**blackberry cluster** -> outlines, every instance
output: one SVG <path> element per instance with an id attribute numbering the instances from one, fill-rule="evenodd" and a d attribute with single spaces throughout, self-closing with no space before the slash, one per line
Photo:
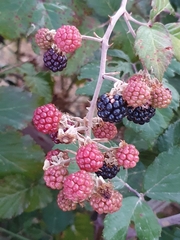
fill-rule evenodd
<path id="1" fill-rule="evenodd" d="M 66 56 L 61 53 L 56 52 L 53 48 L 49 48 L 51 49 L 48 49 L 45 53 L 43 58 L 44 64 L 47 68 L 54 72 L 61 71 L 65 68 L 67 64 L 67 60 Z"/>
<path id="2" fill-rule="evenodd" d="M 110 165 L 105 162 L 104 162 L 103 166 L 96 172 L 95 172 L 98 177 L 101 176 L 102 176 L 103 179 L 111 179 L 115 177 L 119 171 L 121 169 L 118 166 L 114 165 Z"/>
<path id="3" fill-rule="evenodd" d="M 133 121 L 134 123 L 142 125 L 145 123 L 149 122 L 151 118 L 155 115 L 155 111 L 156 111 L 152 106 L 148 105 L 147 106 L 135 107 L 137 108 L 129 107 L 127 109 L 127 118 L 129 121 Z"/>
<path id="4" fill-rule="evenodd" d="M 104 120 L 102 121 L 108 122 L 112 122 L 110 123 L 116 122 L 120 122 L 127 114 L 127 104 L 123 99 L 121 95 L 116 94 L 112 96 L 110 96 L 107 94 L 103 94 L 98 98 L 97 105 L 98 112 L 97 113 L 98 116 Z"/>

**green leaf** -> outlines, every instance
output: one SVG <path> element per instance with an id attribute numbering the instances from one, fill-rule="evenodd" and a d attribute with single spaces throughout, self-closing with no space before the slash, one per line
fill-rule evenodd
<path id="1" fill-rule="evenodd" d="M 130 62 L 129 56 L 127 54 L 120 50 L 116 49 L 109 49 L 108 52 L 108 56 L 110 56 L 125 60 L 125 61 Z"/>
<path id="2" fill-rule="evenodd" d="M 131 129 L 138 134 L 138 139 L 142 141 L 147 141 L 149 144 L 151 140 L 153 142 L 163 131 L 165 129 L 168 127 L 169 123 L 173 117 L 173 112 L 170 108 L 162 109 L 156 109 L 156 115 L 151 118 L 149 123 L 146 123 L 143 125 L 136 124 L 126 119 L 123 120 L 123 122 L 126 127 Z M 162 124 L 159 124 L 160 123 Z"/>
<path id="3" fill-rule="evenodd" d="M 89 96 L 93 96 L 94 95 L 95 87 L 96 89 L 97 79 L 86 83 L 83 87 L 77 89 L 76 94 Z M 100 93 L 100 95 L 104 93 L 109 92 L 113 86 L 113 82 L 109 81 L 107 81 L 105 80 L 102 85 Z"/>
<path id="4" fill-rule="evenodd" d="M 38 209 L 40 209 L 46 207 L 47 204 L 52 201 L 52 197 L 51 194 L 50 189 L 46 188 L 48 187 L 44 185 L 36 185 L 31 188 L 30 189 L 28 193 L 29 195 L 29 203 L 30 201 L 28 208 L 27 207 L 25 211 L 28 212 L 34 211 Z"/>
<path id="5" fill-rule="evenodd" d="M 160 23 L 156 23 L 151 27 L 141 26 L 137 31 L 137 33 L 135 41 L 135 49 L 143 65 L 149 70 L 153 70 L 154 75 L 161 81 L 163 77 L 165 71 L 168 65 L 170 64 L 172 56 L 172 48 L 171 39 L 169 34 L 164 25 Z"/>
<path id="6" fill-rule="evenodd" d="M 43 99 L 43 103 L 46 104 L 52 101 L 52 91 L 49 80 L 51 79 L 49 78 L 47 82 L 47 79 L 45 75 L 44 76 L 40 75 L 35 75 L 37 76 L 27 76 L 23 79 L 25 80 L 27 86 L 28 86 L 32 93 L 35 93 Z M 50 75 L 49 76 L 50 78 Z"/>
<path id="7" fill-rule="evenodd" d="M 59 233 L 63 231 L 67 228 L 67 226 L 73 223 L 74 215 L 72 212 L 73 211 L 67 212 L 63 212 L 58 206 L 56 201 L 53 201 L 45 208 L 42 211 L 43 215 L 43 219 L 45 223 L 50 234 L 55 234 Z"/>
<path id="8" fill-rule="evenodd" d="M 165 25 L 165 26 L 169 32 L 169 33 L 175 37 L 180 40 L 180 23 L 178 22 L 174 23 L 170 23 Z"/>
<path id="9" fill-rule="evenodd" d="M 129 143 L 135 145 L 138 150 L 140 151 L 149 149 L 154 143 L 153 141 L 152 143 L 151 139 L 149 140 L 145 140 L 143 136 L 141 136 L 140 131 L 137 135 L 137 132 L 133 130 L 134 129 L 128 127 L 128 128 L 125 129 L 124 136 L 124 140 Z"/>
<path id="10" fill-rule="evenodd" d="M 0 130 L 2 130 L 6 127 L 12 127 L 18 129 L 22 129 L 26 127 L 29 121 L 33 120 L 32 119 L 34 109 L 38 106 L 37 98 L 33 95 L 32 94 L 27 92 L 23 92 L 20 88 L 14 87 L 9 87 L 0 87 Z"/>
<path id="11" fill-rule="evenodd" d="M 180 23 L 168 23 L 170 24 L 166 24 L 165 26 L 169 32 L 170 34 L 171 39 L 173 48 L 173 53 L 175 57 L 179 62 L 180 60 L 180 55 L 179 51 L 180 47 Z"/>
<path id="12" fill-rule="evenodd" d="M 167 152 L 163 152 L 159 154 L 153 163 L 148 167 L 145 175 L 144 184 L 144 188 L 146 191 L 145 195 L 153 199 L 161 200 L 166 201 L 174 201 L 180 203 L 180 190 L 179 186 L 180 178 L 180 168 L 179 161 L 180 151 L 180 147 L 171 147 Z"/>
<path id="13" fill-rule="evenodd" d="M 158 239 L 163 240 L 180 240 L 180 229 L 178 228 L 172 229 L 172 227 L 170 228 L 163 228 L 161 237 Z"/>
<path id="14" fill-rule="evenodd" d="M 89 215 L 80 213 L 76 213 L 74 224 L 75 225 L 71 225 L 73 226 L 66 228 L 68 229 L 63 232 L 63 238 L 61 239 L 66 240 L 72 239 L 75 240 L 84 240 L 88 239 L 89 240 L 93 240 L 94 238 L 94 230 L 93 226 L 90 222 L 90 218 Z"/>
<path id="15" fill-rule="evenodd" d="M 169 0 L 160 0 L 162 1 L 157 0 L 153 0 L 151 4 L 152 8 L 151 12 L 150 13 L 150 17 L 151 21 L 155 21 L 156 17 L 162 12 L 167 10 L 170 11 L 171 14 L 174 13 L 174 10 L 172 6 L 171 5 Z"/>
<path id="16" fill-rule="evenodd" d="M 115 11 L 117 11 L 120 6 L 120 3 L 118 1 L 114 0 L 108 1 L 110 0 L 98 0 L 100 1 L 92 0 L 86 0 L 87 3 L 89 7 L 90 7 L 100 16 L 104 17 L 108 17 L 109 15 L 113 15 Z"/>
<path id="17" fill-rule="evenodd" d="M 136 231 L 139 238 L 140 239 L 154 240 L 158 240 L 161 232 L 161 228 L 158 222 L 156 217 L 151 209 L 146 203 L 135 197 L 128 197 L 123 200 L 122 206 L 119 211 L 112 214 L 109 214 L 105 217 L 104 224 L 105 225 L 103 233 L 105 240 L 125 240 L 126 238 L 127 231 L 131 220 L 134 221 Z"/>
<path id="18" fill-rule="evenodd" d="M 171 63 L 168 67 L 165 73 L 165 79 L 167 75 L 167 78 L 171 77 L 175 77 L 175 73 L 176 74 L 180 75 L 180 62 L 176 61 L 176 59 L 172 59 Z"/>
<path id="19" fill-rule="evenodd" d="M 62 24 L 66 24 L 73 19 L 73 15 L 70 9 L 65 6 L 56 4 L 56 1 L 51 1 L 51 3 L 44 3 L 39 0 L 17 0 L 12 2 L 11 0 L 5 1 L 0 1 L 0 6 L 1 12 L 0 19 L 1 17 L 0 26 L 0 34 L 6 38 L 11 39 L 15 39 L 21 37 L 21 35 L 26 35 L 32 27 L 32 23 L 40 28 L 42 27 L 46 27 L 50 29 L 55 28 L 55 29 L 62 25 Z M 8 23 L 11 22 L 11 24 Z"/>
<path id="20" fill-rule="evenodd" d="M 52 101 L 53 84 L 50 73 L 48 72 L 42 72 L 38 73 L 35 69 L 34 65 L 30 63 L 26 63 L 17 68 L 7 71 L 8 74 L 13 73 L 13 74 L 17 72 L 19 74 L 20 74 L 25 82 L 26 85 L 32 93 L 36 94 L 42 99 L 41 104 L 43 105 L 48 103 Z"/>
<path id="21" fill-rule="evenodd" d="M 44 157 L 44 154 L 42 150 L 39 146 L 35 144 L 31 137 L 26 135 L 22 137 L 20 133 L 14 131 L 11 131 L 7 132 L 0 132 L 0 161 L 1 165 L 0 172 L 0 176 L 4 176 L 8 174 L 17 173 L 21 173 L 33 179 L 40 178 L 38 177 L 42 175 L 42 169 Z"/>
<path id="22" fill-rule="evenodd" d="M 125 169 L 121 168 L 119 172 L 111 181 L 115 189 L 120 189 L 124 187 L 125 182 L 127 182 L 128 174 L 128 173 L 127 169 Z"/>
<path id="23" fill-rule="evenodd" d="M 124 53 L 128 55 L 132 62 L 136 61 L 137 59 L 136 54 L 135 56 L 134 45 L 134 40 L 133 36 L 129 33 L 127 35 L 128 29 L 128 28 L 124 20 L 120 18 L 116 24 L 114 30 L 114 34 L 112 38 L 112 40 L 114 48 L 119 49 L 121 49 Z M 134 29 L 138 28 L 132 24 L 133 28 Z"/>
<path id="24" fill-rule="evenodd" d="M 28 206 L 31 206 L 31 210 L 35 210 L 36 208 L 40 208 L 44 207 L 48 204 L 47 203 L 51 201 L 51 194 L 49 190 L 43 186 L 37 185 L 33 186 L 33 185 L 32 181 L 28 182 L 23 176 L 13 175 L 12 176 L 8 176 L 0 180 L 1 184 L 0 185 L 0 217 L 3 218 L 11 218 L 15 216 L 20 215 L 24 210 L 28 208 Z M 42 196 L 37 196 L 40 194 L 38 193 L 43 193 Z M 35 202 L 39 204 L 36 206 Z M 34 199 L 37 200 L 33 203 Z"/>
<path id="25" fill-rule="evenodd" d="M 180 145 L 180 134 L 179 136 L 180 128 L 180 120 L 179 120 L 174 123 L 170 125 L 169 126 L 167 130 L 160 136 L 157 142 L 157 146 L 159 151 L 161 152 L 166 151 L 170 148 L 174 146 Z"/>
<path id="26" fill-rule="evenodd" d="M 137 190 L 139 192 L 143 192 L 143 186 L 142 184 L 144 176 L 146 169 L 143 163 L 139 162 L 133 169 L 129 169 L 128 172 L 128 179 L 127 183 L 133 188 Z"/>
<path id="27" fill-rule="evenodd" d="M 145 202 L 141 201 L 139 201 L 137 205 L 133 216 L 133 220 L 135 224 L 135 227 L 137 235 L 139 239 L 154 240 L 158 240 L 161 235 L 161 227 L 158 223 L 157 217 L 155 215 L 152 210 Z"/>
<path id="28" fill-rule="evenodd" d="M 132 217 L 137 206 L 140 200 L 136 197 L 128 197 L 123 199 L 122 206 L 119 211 L 115 212 L 116 213 L 108 214 L 105 218 L 104 222 L 104 226 L 103 235 L 105 240 L 125 240 L 126 238 L 127 231 Z"/>
<path id="29" fill-rule="evenodd" d="M 172 43 L 174 57 L 179 61 L 180 61 L 180 55 L 179 51 L 180 47 L 180 40 L 175 37 L 174 36 L 170 34 L 171 39 Z"/>
<path id="30" fill-rule="evenodd" d="M 95 61 L 91 62 L 81 67 L 80 72 L 80 74 L 78 76 L 78 80 L 86 79 L 95 80 L 93 81 L 97 80 L 99 73 L 100 70 L 99 63 L 100 65 L 99 61 Z"/>

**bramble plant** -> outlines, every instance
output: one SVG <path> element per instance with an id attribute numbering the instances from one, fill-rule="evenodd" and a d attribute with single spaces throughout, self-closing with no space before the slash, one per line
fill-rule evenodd
<path id="1" fill-rule="evenodd" d="M 179 102 L 180 86 L 178 80 L 180 73 L 180 27 L 177 1 L 162 0 L 130 1 L 125 0 L 97 1 L 92 0 L 80 1 L 62 1 L 58 4 L 47 1 L 41 2 L 32 1 L 27 9 L 18 16 L 19 6 L 24 1 L 20 0 L 14 6 L 16 10 L 13 16 L 16 26 L 23 27 L 14 32 L 0 27 L 0 33 L 4 39 L 19 39 L 24 35 L 32 42 L 35 58 L 28 57 L 25 61 L 18 55 L 18 65 L 1 67 L 0 94 L 1 101 L 0 108 L 1 137 L 0 158 L 2 165 L 1 175 L 0 214 L 1 219 L 8 219 L 6 223 L 1 223 L 0 231 L 18 239 L 92 239 L 121 240 L 127 239 L 154 240 L 179 239 L 180 233 L 178 226 L 180 222 L 180 173 Z M 11 4 L 0 3 L 0 9 L 11 10 Z M 176 212 L 167 215 L 165 209 L 176 206 Z M 84 97 L 82 101 L 76 101 L 74 92 Z M 12 76 L 18 77 L 13 86 L 10 86 Z M 23 230 L 16 224 L 17 220 L 23 223 Z M 84 111 L 78 111 L 83 100 Z M 61 85 L 60 95 L 54 94 Z M 95 231 L 89 221 L 94 221 Z M 3 24 L 7 23 L 8 18 L 4 17 Z"/>

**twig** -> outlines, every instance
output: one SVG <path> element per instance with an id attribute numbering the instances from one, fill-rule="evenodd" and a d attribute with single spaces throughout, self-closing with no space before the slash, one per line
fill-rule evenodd
<path id="1" fill-rule="evenodd" d="M 91 36 L 81 35 L 82 39 L 95 41 L 98 42 L 102 42 L 102 38 L 93 37 Z"/>
<path id="2" fill-rule="evenodd" d="M 160 225 L 163 227 L 168 227 L 169 226 L 176 225 L 180 224 L 180 214 L 178 214 L 168 217 L 163 218 L 158 220 Z"/>
<path id="3" fill-rule="evenodd" d="M 104 74 L 103 77 L 103 79 L 105 79 L 115 82 L 120 81 L 122 81 L 114 77 Z"/>
<path id="4" fill-rule="evenodd" d="M 131 33 L 134 38 L 136 37 L 136 34 L 129 21 L 128 16 L 126 11 L 123 16 L 125 21 L 130 33 Z"/>
<path id="5" fill-rule="evenodd" d="M 5 233 L 11 236 L 17 238 L 15 239 L 24 240 L 31 240 L 29 238 L 23 237 L 18 234 L 12 232 L 0 227 L 0 231 Z"/>
<path id="6" fill-rule="evenodd" d="M 137 20 L 132 17 L 131 14 L 129 14 L 126 10 L 126 13 L 125 13 L 128 21 L 131 21 L 141 26 L 148 26 L 148 23 L 144 23 Z"/>
<path id="7" fill-rule="evenodd" d="M 127 189 L 128 187 L 128 190 L 136 194 L 139 198 L 144 199 L 143 194 L 140 193 L 134 189 L 128 184 L 121 179 L 119 177 L 119 181 L 121 181 L 124 185 Z"/>
<path id="8" fill-rule="evenodd" d="M 107 57 L 107 53 L 109 46 L 109 39 L 116 23 L 126 10 L 126 8 L 127 0 L 122 0 L 121 6 L 120 7 L 116 13 L 111 17 L 110 18 L 110 22 L 104 35 L 102 39 L 102 48 L 101 52 L 102 52 L 101 56 L 100 65 L 100 69 L 97 83 L 96 87 L 91 103 L 89 110 L 86 116 L 88 120 L 89 124 L 88 123 L 88 128 L 86 132 L 87 137 L 88 136 L 91 136 L 91 133 L 92 121 L 96 106 L 96 102 L 99 95 L 100 90 L 104 79 L 103 78 L 104 73 L 105 75 L 106 61 Z"/>

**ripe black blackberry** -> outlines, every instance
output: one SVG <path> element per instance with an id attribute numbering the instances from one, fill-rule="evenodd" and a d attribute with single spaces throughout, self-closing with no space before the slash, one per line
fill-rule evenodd
<path id="1" fill-rule="evenodd" d="M 56 52 L 53 48 L 51 48 L 47 50 L 44 54 L 43 61 L 44 61 L 44 65 L 49 69 L 54 72 L 61 71 L 65 68 L 67 64 L 67 60 L 66 56 L 61 53 Z"/>
<path id="2" fill-rule="evenodd" d="M 127 118 L 129 121 L 133 121 L 134 123 L 142 125 L 150 121 L 150 120 L 155 114 L 156 109 L 149 105 L 147 105 L 143 106 L 134 108 L 132 107 L 128 107 L 127 112 Z"/>
<path id="3" fill-rule="evenodd" d="M 110 123 L 116 122 L 120 122 L 127 114 L 127 104 L 123 99 L 121 95 L 116 94 L 112 96 L 107 93 L 102 95 L 98 98 L 97 104 L 97 108 L 98 110 L 97 115 L 101 118 L 106 122 L 112 122 Z"/>
<path id="4" fill-rule="evenodd" d="M 103 165 L 97 172 L 95 172 L 98 177 L 101 176 L 102 176 L 103 179 L 111 179 L 115 177 L 116 176 L 120 169 L 117 165 L 113 165 L 107 164 L 105 161 Z"/>

